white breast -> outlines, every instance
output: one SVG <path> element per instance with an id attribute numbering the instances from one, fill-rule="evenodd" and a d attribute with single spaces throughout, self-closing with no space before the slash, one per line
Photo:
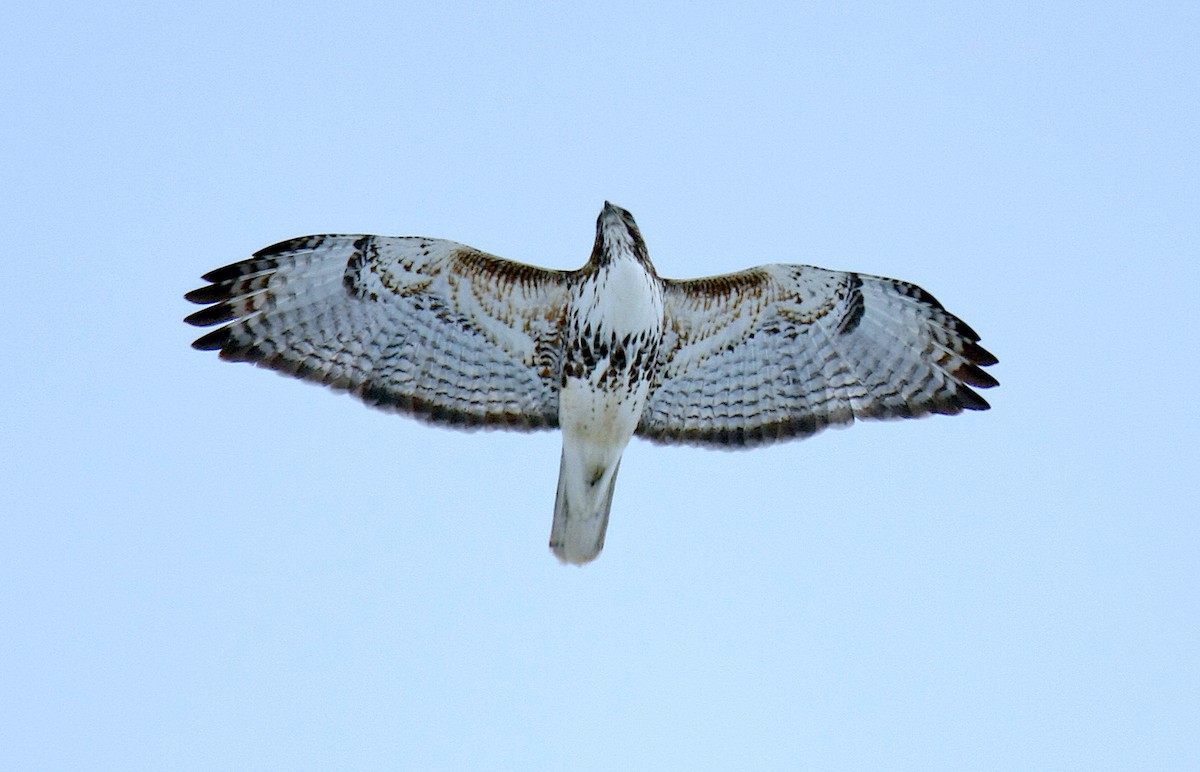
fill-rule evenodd
<path id="1" fill-rule="evenodd" d="M 631 370 L 638 347 L 656 346 L 663 333 L 663 298 L 661 283 L 637 261 L 630 258 L 615 260 L 601 268 L 578 287 L 569 317 L 572 328 L 568 345 L 586 344 L 592 352 L 602 350 L 608 352 L 596 358 L 595 366 L 574 377 L 568 375 L 560 393 L 560 426 L 565 436 L 581 442 L 624 448 L 638 423 L 650 388 L 650 378 Z M 614 348 L 627 342 L 620 358 L 613 356 Z"/>
<path id="2" fill-rule="evenodd" d="M 577 296 L 573 299 L 582 321 L 591 323 L 594 329 L 603 329 L 621 337 L 645 331 L 661 333 L 663 322 L 663 295 L 659 281 L 633 259 L 621 259 L 601 268 L 587 281 L 580 285 Z"/>

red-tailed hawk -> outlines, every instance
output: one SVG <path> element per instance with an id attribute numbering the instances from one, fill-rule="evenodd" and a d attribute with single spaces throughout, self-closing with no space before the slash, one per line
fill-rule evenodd
<path id="1" fill-rule="evenodd" d="M 606 202 L 599 218 L 590 260 L 576 271 L 558 271 L 511 262 L 444 239 L 358 235 L 317 235 L 285 241 L 203 276 L 210 284 L 186 294 L 188 300 L 208 306 L 186 318 L 194 326 L 224 325 L 196 340 L 194 347 L 350 392 L 371 406 L 401 412 L 429 422 L 465 428 L 562 429 L 563 447 L 550 546 L 563 563 L 587 563 L 603 548 L 615 480 L 623 450 L 633 434 L 660 443 L 741 449 L 811 435 L 826 427 L 869 418 L 905 418 L 988 409 L 988 403 L 972 389 L 998 385 L 981 367 L 997 363 L 973 330 L 920 288 L 903 281 L 801 265 L 770 264 L 723 276 L 678 281 L 658 277 L 631 214 Z"/>

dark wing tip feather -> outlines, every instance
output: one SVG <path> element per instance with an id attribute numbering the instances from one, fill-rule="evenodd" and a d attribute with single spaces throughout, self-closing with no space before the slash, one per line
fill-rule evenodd
<path id="1" fill-rule="evenodd" d="M 985 411 L 990 409 L 990 404 L 981 396 L 970 388 L 962 387 L 957 391 L 956 396 L 962 408 L 967 410 L 980 411 Z"/>
<path id="2" fill-rule="evenodd" d="M 946 415 L 950 416 L 957 415 L 963 412 L 964 407 L 961 401 L 955 396 L 941 398 L 934 401 L 927 405 L 929 413 L 936 415 Z"/>
<path id="3" fill-rule="evenodd" d="M 956 333 L 967 341 L 972 342 L 977 342 L 980 338 L 979 334 L 968 324 L 956 316 L 951 316 L 951 327 Z"/>
<path id="4" fill-rule="evenodd" d="M 209 351 L 214 350 L 224 350 L 229 343 L 231 338 L 231 331 L 229 327 L 224 327 L 208 333 L 197 339 L 192 343 L 192 347 L 197 350 Z"/>
<path id="5" fill-rule="evenodd" d="M 186 317 L 184 321 L 190 325 L 202 327 L 219 324 L 233 320 L 237 315 L 232 305 L 228 303 L 219 303 L 199 310 Z"/>
<path id="6" fill-rule="evenodd" d="M 981 388 L 991 388 L 999 385 L 999 381 L 983 370 L 978 365 L 971 363 L 966 363 L 957 368 L 952 374 L 954 378 L 970 386 Z"/>
<path id="7" fill-rule="evenodd" d="M 975 341 L 967 341 L 963 347 L 963 352 L 971 361 L 980 366 L 989 366 L 997 364 L 999 361 L 997 357 Z"/>
<path id="8" fill-rule="evenodd" d="M 185 299 L 193 303 L 200 304 L 206 304 L 215 303 L 230 299 L 232 297 L 231 292 L 232 282 L 223 282 L 211 284 L 187 292 L 184 296 Z"/>
<path id="9" fill-rule="evenodd" d="M 202 275 L 202 279 L 210 282 L 214 284 L 231 281 L 251 272 L 250 260 L 243 260 L 238 262 L 229 264 L 212 270 Z"/>

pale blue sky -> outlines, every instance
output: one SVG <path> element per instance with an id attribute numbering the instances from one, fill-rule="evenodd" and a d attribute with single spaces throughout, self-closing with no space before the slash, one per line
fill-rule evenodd
<path id="1" fill-rule="evenodd" d="M 0 228 L 4 229 L 0 327 L 8 335 L 0 431 L 0 766 L 9 769 L 1176 769 L 1200 767 L 1200 536 L 1195 289 L 1200 281 L 1200 7 L 1193 3 L 1008 2 L 994 3 L 431 5 L 124 4 L 42 3 L 9 9 L 0 36 Z M 634 212 L 662 275 L 686 278 L 786 260 L 917 281 L 976 328 L 1000 359 L 990 413 L 857 427 L 755 452 L 723 453 L 632 444 L 623 462 L 605 554 L 586 569 L 561 568 L 546 549 L 559 455 L 558 435 L 459 434 L 368 410 L 349 398 L 190 350 L 183 297 L 202 273 L 285 237 L 328 231 L 444 236 L 524 262 L 571 269 L 587 259 L 595 215 L 606 198 Z"/>

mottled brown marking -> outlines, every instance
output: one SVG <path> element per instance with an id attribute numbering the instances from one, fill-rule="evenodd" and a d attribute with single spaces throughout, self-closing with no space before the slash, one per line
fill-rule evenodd
<path id="1" fill-rule="evenodd" d="M 845 335 L 854 331 L 860 323 L 865 313 L 865 301 L 861 291 L 862 281 L 857 273 L 848 274 L 846 293 L 844 300 L 846 310 L 837 328 L 838 334 Z"/>
<path id="2" fill-rule="evenodd" d="M 770 279 L 769 273 L 760 269 L 754 268 L 735 273 L 685 280 L 664 279 L 664 283 L 666 290 L 681 292 L 687 295 L 692 300 L 710 306 L 715 302 L 724 302 L 736 296 L 739 301 L 743 301 L 747 296 L 761 294 Z"/>
<path id="3" fill-rule="evenodd" d="M 452 259 L 457 266 L 458 272 L 464 275 L 497 280 L 505 284 L 511 284 L 527 287 L 536 286 L 545 281 L 548 276 L 559 278 L 564 275 L 562 271 L 556 271 L 513 261 L 505 260 L 486 253 L 468 248 L 463 248 L 454 253 Z"/>
<path id="4" fill-rule="evenodd" d="M 365 236 L 354 241 L 352 252 L 346 263 L 346 267 L 343 274 L 343 285 L 347 292 L 355 297 L 362 298 L 370 294 L 363 276 L 364 270 L 368 264 L 368 253 L 373 242 L 373 237 Z"/>

